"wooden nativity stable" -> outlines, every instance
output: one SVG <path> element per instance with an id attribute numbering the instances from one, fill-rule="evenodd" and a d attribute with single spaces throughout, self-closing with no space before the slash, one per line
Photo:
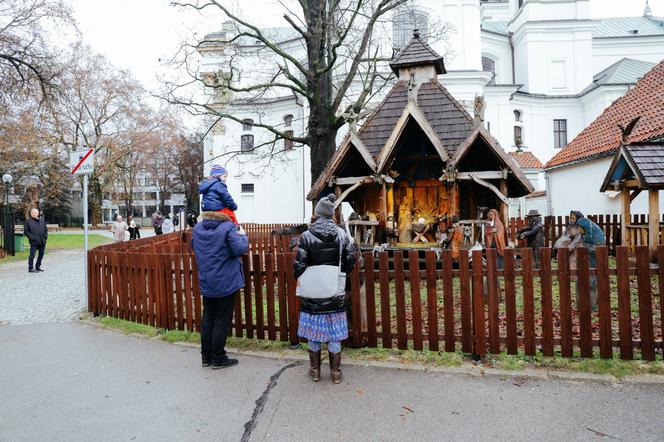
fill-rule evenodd
<path id="1" fill-rule="evenodd" d="M 516 163 L 482 125 L 481 118 L 473 118 L 436 78 L 446 72 L 442 58 L 416 34 L 390 65 L 399 80 L 358 131 L 352 125 L 349 134 L 339 147 L 308 195 L 308 200 L 316 200 L 332 192 L 341 200 L 349 202 L 358 217 L 349 221 L 353 226 L 370 226 L 371 235 L 361 235 L 361 244 L 365 247 L 391 242 L 400 247 L 416 242 L 435 242 L 438 233 L 446 232 L 453 222 L 459 221 L 478 234 L 481 230 L 482 212 L 492 208 L 498 209 L 503 221 L 507 222 L 509 198 L 517 198 L 533 192 L 533 188 Z"/>

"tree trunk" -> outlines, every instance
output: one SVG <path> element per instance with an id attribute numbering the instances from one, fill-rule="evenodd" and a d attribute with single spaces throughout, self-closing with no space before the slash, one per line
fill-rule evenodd
<path id="1" fill-rule="evenodd" d="M 90 224 L 94 225 L 102 223 L 102 212 L 103 194 L 99 177 L 96 173 L 90 174 L 89 187 L 88 203 L 91 214 Z"/>

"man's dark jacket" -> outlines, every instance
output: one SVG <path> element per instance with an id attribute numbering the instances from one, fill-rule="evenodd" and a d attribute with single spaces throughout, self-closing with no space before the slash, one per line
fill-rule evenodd
<path id="1" fill-rule="evenodd" d="M 48 234 L 46 224 L 40 219 L 36 219 L 29 217 L 26 221 L 24 225 L 24 235 L 28 237 L 30 245 L 38 246 L 45 245 L 47 241 Z"/>
<path id="2" fill-rule="evenodd" d="M 355 258 L 350 240 L 344 232 L 339 229 L 332 219 L 319 218 L 301 236 L 294 264 L 295 277 L 299 278 L 309 266 L 326 265 L 339 266 L 339 258 L 340 241 L 343 241 L 342 249 L 341 270 L 347 274 L 352 271 L 355 265 Z M 300 298 L 301 311 L 312 314 L 335 313 L 345 311 L 346 307 L 344 295 L 329 298 L 319 299 Z"/>
<path id="3" fill-rule="evenodd" d="M 203 296 L 212 297 L 222 297 L 231 295 L 244 286 L 244 273 L 241 258 L 248 250 L 248 240 L 246 235 L 240 235 L 236 226 L 227 215 L 217 212 L 203 212 L 203 220 L 194 227 L 192 236 L 191 245 L 195 253 L 198 270 L 200 292 Z"/>

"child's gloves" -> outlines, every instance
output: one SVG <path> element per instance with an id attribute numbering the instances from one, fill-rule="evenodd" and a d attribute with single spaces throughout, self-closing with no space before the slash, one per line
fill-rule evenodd
<path id="1" fill-rule="evenodd" d="M 238 234 L 242 235 L 246 235 L 246 233 L 244 229 L 240 226 L 238 228 Z"/>

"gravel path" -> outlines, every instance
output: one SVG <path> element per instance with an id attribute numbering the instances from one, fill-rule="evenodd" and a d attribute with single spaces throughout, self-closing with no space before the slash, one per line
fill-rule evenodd
<path id="1" fill-rule="evenodd" d="M 77 314 L 86 308 L 86 303 L 84 285 L 84 260 L 82 250 L 62 250 L 49 252 L 48 248 L 42 264 L 44 273 L 27 273 L 27 262 L 23 261 L 0 264 L 0 324 L 26 324 L 69 321 L 76 318 Z"/>

